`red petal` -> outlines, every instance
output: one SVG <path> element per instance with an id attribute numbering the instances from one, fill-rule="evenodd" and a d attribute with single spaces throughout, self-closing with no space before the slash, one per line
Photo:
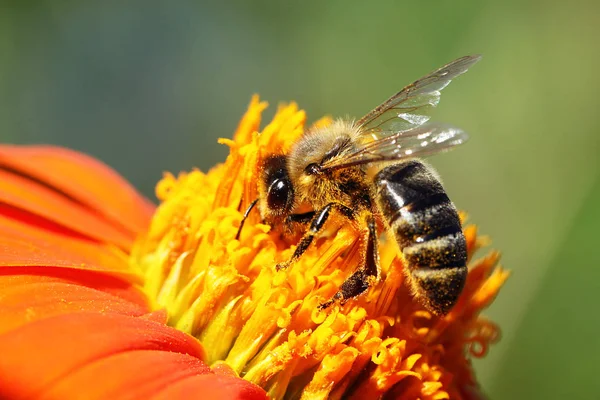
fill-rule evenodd
<path id="1" fill-rule="evenodd" d="M 145 231 L 155 207 L 146 199 L 137 193 L 132 186 L 111 168 L 89 156 L 67 149 L 50 146 L 14 146 L 6 145 L 0 147 L 0 165 L 19 172 L 35 180 L 40 181 L 104 216 L 117 226 L 124 228 L 129 231 L 135 233 Z"/>
<path id="2" fill-rule="evenodd" d="M 146 319 L 162 324 L 166 324 L 168 321 L 168 314 L 166 310 L 164 309 L 160 309 L 162 310 L 156 310 L 142 316 L 142 318 Z"/>
<path id="3" fill-rule="evenodd" d="M 73 283 L 64 277 L 59 277 L 28 275 L 12 275 L 0 276 L 0 287 L 5 288 L 0 297 L 0 333 L 6 332 L 33 321 L 62 314 L 85 311 L 136 316 L 142 316 L 148 313 L 145 296 L 141 292 L 137 292 L 138 298 L 133 297 L 135 292 L 124 282 L 113 277 L 104 275 L 84 272 L 77 277 L 77 283 Z M 90 286 L 81 286 L 85 282 Z M 53 269 L 47 268 L 46 273 Z M 113 295 L 111 291 L 121 296 Z"/>
<path id="4" fill-rule="evenodd" d="M 247 400 L 264 400 L 269 399 L 263 389 L 247 381 L 234 377 L 219 375 L 212 375 L 206 374 L 188 378 L 172 384 L 167 387 L 158 395 L 152 397 L 152 400 L 191 399 L 214 400 L 232 399 Z"/>
<path id="5" fill-rule="evenodd" d="M 94 270 L 113 273 L 133 280 L 137 279 L 130 270 L 127 255 L 111 246 L 55 233 L 36 227 L 20 224 L 16 221 L 8 220 L 0 216 L 0 266 L 51 266 L 75 268 L 85 270 Z"/>
<path id="6" fill-rule="evenodd" d="M 211 366 L 211 371 L 217 374 L 225 376 L 230 376 L 237 377 L 237 373 L 226 363 L 223 361 L 218 361 L 212 365 Z"/>
<path id="7" fill-rule="evenodd" d="M 51 282 L 59 282 L 70 283 L 100 290 L 128 301 L 141 306 L 148 307 L 148 303 L 146 295 L 137 287 L 120 277 L 83 270 L 63 268 L 39 267 L 5 267 L 0 269 L 0 287 L 7 288 L 13 285 L 42 283 Z M 158 321 L 163 319 L 157 315 Z M 0 299 L 1 306 L 3 295 Z"/>
<path id="8" fill-rule="evenodd" d="M 188 377 L 210 373 L 209 368 L 199 359 L 186 354 L 152 350 L 137 350 L 124 352 L 95 361 L 74 371 L 44 391 L 42 398 L 55 399 L 66 399 L 80 397 L 90 400 L 97 399 L 147 399 L 164 388 Z M 196 387 L 195 398 L 201 393 L 201 389 Z"/>
<path id="9" fill-rule="evenodd" d="M 58 192 L 38 182 L 16 174 L 0 170 L 0 180 L 2 187 L 0 194 L 0 202 L 10 205 L 15 209 L 5 208 L 3 210 L 7 216 L 14 219 L 23 219 L 29 216 L 18 211 L 23 210 L 30 214 L 58 224 L 78 233 L 102 242 L 113 243 L 124 249 L 129 249 L 135 237 L 135 233 L 124 230 L 121 226 L 112 224 L 105 218 Z"/>
<path id="10" fill-rule="evenodd" d="M 113 247 L 33 225 L 26 225 L 0 216 L 0 287 L 7 287 L 0 299 L 0 308 L 7 311 L 0 313 L 0 331 L 10 330 L 25 323 L 50 316 L 77 311 L 92 311 L 124 313 L 130 315 L 142 315 L 148 312 L 147 298 L 134 283 L 140 282 L 140 277 L 129 271 L 127 256 Z"/>
<path id="11" fill-rule="evenodd" d="M 9 398 L 15 397 L 24 398 L 37 397 L 61 384 L 61 381 L 99 361 L 124 353 L 128 353 L 142 350 L 163 351 L 185 354 L 202 360 L 203 352 L 199 343 L 194 338 L 172 328 L 141 318 L 112 314 L 87 313 L 83 312 L 51 317 L 27 324 L 0 336 L 0 387 L 4 389 Z M 96 384 L 85 387 L 72 387 L 80 397 L 87 398 L 82 392 L 92 394 L 103 386 L 110 383 L 101 376 L 97 376 Z M 113 363 L 112 367 L 115 377 L 122 373 L 124 381 L 131 377 L 131 364 Z"/>

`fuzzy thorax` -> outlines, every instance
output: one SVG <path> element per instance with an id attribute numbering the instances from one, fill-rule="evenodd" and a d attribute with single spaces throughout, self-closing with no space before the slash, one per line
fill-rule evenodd
<path id="1" fill-rule="evenodd" d="M 328 126 L 315 128 L 306 132 L 292 147 L 288 157 L 287 165 L 291 181 L 297 190 L 297 206 L 309 202 L 315 207 L 322 207 L 333 198 L 340 202 L 344 198 L 344 194 L 340 191 L 338 183 L 342 180 L 352 178 L 346 175 L 352 175 L 363 172 L 359 167 L 353 171 L 347 171 L 341 176 L 336 172 L 311 173 L 307 168 L 312 165 L 320 166 L 324 161 L 344 156 L 356 149 L 355 145 L 360 135 L 359 127 L 349 120 L 338 119 Z"/>

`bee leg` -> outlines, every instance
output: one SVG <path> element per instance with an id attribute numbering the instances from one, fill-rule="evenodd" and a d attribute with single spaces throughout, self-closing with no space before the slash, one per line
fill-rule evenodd
<path id="1" fill-rule="evenodd" d="M 311 222 L 315 215 L 314 211 L 304 213 L 300 214 L 291 214 L 286 217 L 286 224 L 293 224 L 295 223 L 305 225 Z"/>
<path id="2" fill-rule="evenodd" d="M 314 211 L 304 213 L 292 214 L 287 215 L 285 219 L 283 224 L 285 228 L 286 233 L 293 235 L 297 234 L 299 232 L 305 232 L 313 219 L 315 215 Z"/>
<path id="3" fill-rule="evenodd" d="M 329 217 L 332 209 L 336 209 L 350 219 L 354 219 L 354 211 L 348 207 L 338 203 L 329 203 L 318 212 L 316 213 L 312 212 L 313 215 L 309 229 L 304 235 L 298 244 L 294 253 L 289 261 L 277 264 L 276 269 L 279 270 L 287 268 L 300 257 L 305 252 L 312 242 L 315 236 L 322 228 Z M 294 214 L 298 216 L 303 216 L 306 214 Z"/>
<path id="4" fill-rule="evenodd" d="M 367 246 L 365 253 L 364 265 L 357 270 L 343 283 L 338 291 L 330 300 L 319 305 L 318 308 L 322 310 L 331 306 L 334 302 L 339 301 L 343 304 L 346 301 L 361 294 L 368 289 L 371 283 L 379 279 L 380 271 L 379 265 L 378 238 L 374 219 L 371 215 L 367 220 L 368 230 Z"/>

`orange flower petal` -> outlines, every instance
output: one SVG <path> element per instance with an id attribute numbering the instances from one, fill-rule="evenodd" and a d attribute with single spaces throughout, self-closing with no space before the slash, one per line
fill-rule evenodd
<path id="1" fill-rule="evenodd" d="M 112 246 L 61 233 L 35 225 L 28 225 L 6 218 L 0 216 L 0 266 L 32 266 L 65 267 L 84 270 L 92 270 L 110 273 L 133 282 L 139 281 L 139 277 L 135 276 L 130 270 L 126 254 L 118 250 Z M 0 203 L 0 214 L 2 213 L 3 207 Z"/>
<path id="2" fill-rule="evenodd" d="M 99 290 L 121 298 L 128 301 L 141 306 L 148 307 L 148 302 L 145 294 L 141 289 L 122 279 L 111 275 L 76 269 L 43 267 L 10 267 L 0 268 L 0 282 L 0 287 L 8 287 L 8 285 L 31 284 L 50 282 L 60 282 L 71 283 Z M 159 314 L 164 312 L 164 310 L 159 310 L 152 312 Z M 157 320 L 162 320 L 162 316 L 156 315 Z"/>
<path id="3" fill-rule="evenodd" d="M 189 377 L 204 374 L 210 374 L 209 368 L 199 359 L 186 354 L 152 350 L 137 350 L 124 352 L 95 361 L 72 372 L 44 391 L 42 398 L 55 399 L 67 399 L 71 397 L 81 396 L 88 400 L 99 399 L 147 399 L 160 392 L 165 388 Z M 202 388 L 196 387 L 193 396 L 197 398 Z M 82 393 L 81 388 L 86 388 Z"/>
<path id="4" fill-rule="evenodd" d="M 139 291 L 135 291 L 124 282 L 111 276 L 85 272 L 74 275 L 73 283 L 69 281 L 68 276 L 58 277 L 31 275 L 0 275 L 0 287 L 4 287 L 0 300 L 0 334 L 39 319 L 68 313 L 85 311 L 133 316 L 141 316 L 148 313 L 145 296 Z M 34 273 L 43 269 L 19 268 Z M 60 268 L 43 268 L 44 272 L 49 273 Z"/>
<path id="5" fill-rule="evenodd" d="M 22 146 L 2 145 L 0 149 L 0 165 L 10 170 L 17 171 L 33 180 L 40 182 L 67 196 L 104 216 L 115 225 L 134 233 L 140 232 L 147 228 L 149 221 L 154 210 L 154 206 L 142 196 L 125 180 L 113 170 L 94 158 L 68 149 L 50 146 Z"/>
<path id="6" fill-rule="evenodd" d="M 0 169 L 0 180 L 2 184 L 0 194 L 0 202 L 13 206 L 14 209 L 4 208 L 5 215 L 14 219 L 26 219 L 29 215 L 24 215 L 18 211 L 23 210 L 29 213 L 60 225 L 68 229 L 102 242 L 113 243 L 124 249 L 129 249 L 134 239 L 134 234 L 120 226 L 111 223 L 102 216 L 59 192 L 39 182 L 17 174 Z"/>
<path id="7" fill-rule="evenodd" d="M 210 375 L 206 374 L 192 377 L 170 385 L 159 394 L 151 399 L 156 400 L 187 399 L 217 400 L 264 400 L 269 399 L 263 389 L 247 381 L 234 377 L 223 375 Z"/>
<path id="8" fill-rule="evenodd" d="M 145 319 L 122 315 L 80 312 L 41 319 L 0 335 L 0 386 L 8 397 L 28 398 L 40 396 L 58 386 L 64 380 L 95 363 L 121 354 L 144 350 L 185 354 L 201 360 L 204 354 L 198 341 L 190 336 L 167 326 Z M 93 394 L 100 387 L 109 383 L 102 376 L 98 376 L 95 384 L 89 383 L 88 387 L 71 387 L 80 398 L 88 398 L 87 393 Z M 132 371 L 130 363 L 112 362 L 113 376 L 122 375 L 122 379 L 126 380 L 138 371 Z"/>

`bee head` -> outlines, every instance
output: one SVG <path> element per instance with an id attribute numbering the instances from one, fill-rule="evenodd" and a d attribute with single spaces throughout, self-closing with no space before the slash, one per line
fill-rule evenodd
<path id="1" fill-rule="evenodd" d="M 261 176 L 260 194 L 262 206 L 261 211 L 263 218 L 268 219 L 268 215 L 275 216 L 282 216 L 289 213 L 293 207 L 294 203 L 294 189 L 287 170 L 285 156 L 281 155 L 271 156 L 265 159 Z"/>

